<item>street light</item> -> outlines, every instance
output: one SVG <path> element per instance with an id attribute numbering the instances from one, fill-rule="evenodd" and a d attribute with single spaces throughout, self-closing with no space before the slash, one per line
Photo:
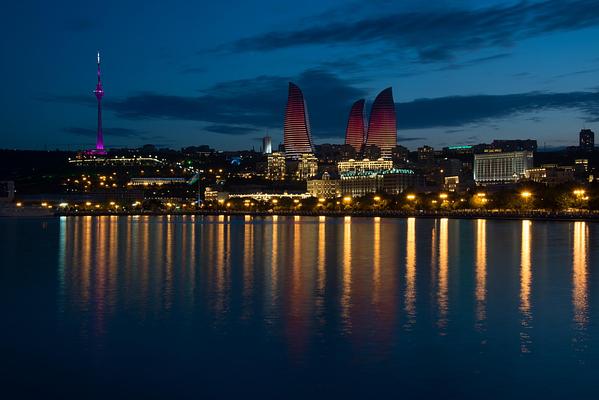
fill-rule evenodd
<path id="1" fill-rule="evenodd" d="M 579 197 L 580 197 L 584 196 L 586 192 L 584 192 L 586 191 L 582 189 L 578 189 L 573 191 L 573 194 Z"/>
<path id="2" fill-rule="evenodd" d="M 522 191 L 520 195 L 525 199 L 527 199 L 531 197 L 532 195 L 532 193 L 528 191 L 524 191 L 523 193 Z"/>
<path id="3" fill-rule="evenodd" d="M 413 194 L 408 194 L 406 197 L 406 199 L 411 201 L 416 199 L 416 196 Z"/>
<path id="4" fill-rule="evenodd" d="M 375 196 L 374 199 L 374 201 L 378 201 L 377 202 L 381 200 L 381 197 L 379 196 Z"/>
<path id="5" fill-rule="evenodd" d="M 347 196 L 343 198 L 343 202 L 346 203 L 350 203 L 352 200 L 353 199 L 349 196 Z"/>
<path id="6" fill-rule="evenodd" d="M 448 198 L 448 195 L 445 193 L 441 193 L 440 195 L 439 193 L 439 198 L 444 200 Z"/>

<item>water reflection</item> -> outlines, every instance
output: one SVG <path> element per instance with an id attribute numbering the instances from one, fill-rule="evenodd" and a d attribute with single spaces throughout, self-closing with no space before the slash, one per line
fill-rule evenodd
<path id="1" fill-rule="evenodd" d="M 405 304 L 405 309 L 407 316 L 407 320 L 406 327 L 409 329 L 414 325 L 416 312 L 416 227 L 416 218 L 408 218 L 407 221 L 406 256 L 406 271 Z"/>
<path id="2" fill-rule="evenodd" d="M 487 291 L 486 287 L 487 265 L 486 234 L 486 220 L 480 219 L 476 221 L 477 230 L 476 237 L 476 285 L 475 289 L 476 309 L 476 326 L 478 330 L 482 330 L 484 321 L 486 317 L 486 299 Z"/>
<path id="3" fill-rule="evenodd" d="M 574 222 L 573 255 L 573 279 L 572 300 L 574 309 L 573 312 L 573 320 L 575 327 L 577 333 L 574 338 L 574 343 L 578 351 L 585 350 L 586 330 L 588 322 L 588 271 L 588 230 L 586 222 Z"/>
<path id="4" fill-rule="evenodd" d="M 532 318 L 530 298 L 532 274 L 531 269 L 531 221 L 526 220 L 522 221 L 520 269 L 520 304 L 519 308 L 521 316 L 520 349 L 522 353 L 530 353 L 531 340 L 529 332 L 531 328 Z"/>
<path id="5" fill-rule="evenodd" d="M 325 336 L 339 331 L 355 346 L 384 342 L 391 348 L 394 339 L 432 328 L 431 333 L 449 336 L 459 327 L 461 332 L 489 331 L 491 321 L 510 320 L 508 337 L 518 338 L 522 354 L 531 352 L 532 313 L 532 246 L 539 234 L 530 221 L 510 222 L 516 254 L 506 253 L 509 259 L 501 259 L 506 237 L 498 237 L 497 225 L 493 221 L 405 220 L 388 220 L 361 218 L 275 217 L 269 218 L 223 217 L 145 217 L 136 218 L 104 217 L 63 218 L 59 220 L 58 286 L 60 318 L 77 315 L 80 337 L 99 348 L 118 314 L 142 321 L 185 315 L 187 327 L 200 320 L 209 329 L 261 327 L 263 336 L 281 335 L 294 355 L 301 357 L 309 348 L 311 335 Z M 556 280 L 549 275 L 567 271 L 565 317 L 573 331 L 562 337 L 572 338 L 575 349 L 586 350 L 592 313 L 590 276 L 591 232 L 586 222 L 564 224 L 567 233 L 555 232 L 556 247 L 565 242 L 564 259 L 541 270 L 536 264 L 535 289 Z M 473 224 L 475 234 L 472 239 L 456 241 L 454 235 L 459 224 Z M 542 315 L 535 295 L 535 326 L 541 326 Z M 518 307 L 497 307 L 498 302 L 518 303 Z M 543 262 L 540 253 L 535 263 Z"/>
<path id="6" fill-rule="evenodd" d="M 448 298 L 448 259 L 449 255 L 448 242 L 448 218 L 441 218 L 439 225 L 439 247 L 438 252 L 439 256 L 438 263 L 438 284 L 437 297 L 439 314 L 437 323 L 441 333 L 443 334 L 447 324 L 447 317 L 449 305 Z"/>
<path id="7" fill-rule="evenodd" d="M 343 225 L 343 244 L 342 242 L 343 250 L 342 255 L 343 259 L 342 266 L 342 279 L 341 302 L 341 316 L 343 323 L 343 330 L 350 334 L 352 325 L 350 315 L 351 299 L 352 277 L 352 235 L 351 228 L 352 230 L 351 217 L 345 217 Z"/>

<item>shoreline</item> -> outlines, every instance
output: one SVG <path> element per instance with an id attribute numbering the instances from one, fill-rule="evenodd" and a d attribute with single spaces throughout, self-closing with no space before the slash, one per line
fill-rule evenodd
<path id="1" fill-rule="evenodd" d="M 371 218 L 375 217 L 388 218 L 434 218 L 469 219 L 510 220 L 568 221 L 578 221 L 599 222 L 599 212 L 557 212 L 535 211 L 520 212 L 512 211 L 489 211 L 485 212 L 475 211 L 443 211 L 439 212 L 431 211 L 414 212 L 392 211 L 355 211 L 351 212 L 341 211 L 312 212 L 282 211 L 278 212 L 258 211 L 234 211 L 203 210 L 199 211 L 163 212 L 55 212 L 53 217 L 70 216 L 186 216 L 190 215 L 211 216 L 246 216 L 265 217 L 274 216 L 291 217 L 295 216 L 318 217 L 322 216 L 329 217 L 344 217 Z"/>

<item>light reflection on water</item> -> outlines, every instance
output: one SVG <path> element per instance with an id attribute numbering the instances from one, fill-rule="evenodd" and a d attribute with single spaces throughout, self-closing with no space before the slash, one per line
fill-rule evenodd
<path id="1" fill-rule="evenodd" d="M 56 326 L 46 327 L 69 339 L 74 352 L 91 352 L 90 358 L 115 357 L 116 351 L 128 353 L 129 348 L 114 345 L 129 334 L 122 327 L 148 338 L 158 355 L 163 351 L 193 355 L 197 361 L 209 356 L 219 359 L 245 358 L 264 367 L 271 364 L 282 370 L 298 368 L 351 375 L 354 367 L 370 376 L 398 375 L 397 379 L 432 374 L 441 379 L 488 382 L 498 370 L 509 375 L 512 368 L 532 380 L 544 378 L 540 372 L 582 375 L 599 370 L 595 324 L 598 314 L 593 302 L 593 259 L 597 259 L 599 232 L 594 224 L 582 222 L 562 223 L 515 221 L 297 217 L 216 216 L 156 217 L 63 217 L 56 222 L 56 249 L 38 254 L 56 270 Z M 160 341 L 171 334 L 177 340 Z"/>

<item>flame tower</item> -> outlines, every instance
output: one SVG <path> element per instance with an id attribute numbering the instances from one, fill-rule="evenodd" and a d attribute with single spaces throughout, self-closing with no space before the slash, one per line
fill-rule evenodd
<path id="1" fill-rule="evenodd" d="M 104 93 L 101 81 L 100 58 L 100 54 L 98 50 L 97 57 L 97 84 L 94 93 L 97 99 L 98 118 L 97 123 L 97 133 L 96 146 L 93 152 L 96 154 L 106 154 L 104 147 L 103 133 L 102 126 L 102 112 L 101 101 Z"/>
<path id="2" fill-rule="evenodd" d="M 365 141 L 365 130 L 364 117 L 363 113 L 365 101 L 363 98 L 352 104 L 348 120 L 345 137 L 345 144 L 350 145 L 355 149 L 356 153 L 360 153 Z"/>
<path id="3" fill-rule="evenodd" d="M 382 157 L 389 157 L 393 148 L 397 145 L 397 134 L 395 106 L 391 86 L 380 92 L 377 96 L 372 106 L 368 128 L 366 141 L 366 145 L 376 145 L 381 151 Z"/>
<path id="4" fill-rule="evenodd" d="M 291 82 L 289 83 L 288 100 L 285 113 L 284 130 L 284 147 L 287 158 L 298 158 L 304 153 L 313 153 L 313 145 L 311 136 L 309 120 L 307 108 L 302 92 L 298 86 Z"/>

